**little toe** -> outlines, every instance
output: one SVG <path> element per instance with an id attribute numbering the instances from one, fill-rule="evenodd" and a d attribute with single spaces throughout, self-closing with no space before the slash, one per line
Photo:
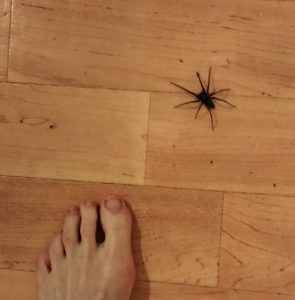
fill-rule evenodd
<path id="1" fill-rule="evenodd" d="M 65 251 L 64 246 L 62 240 L 62 235 L 60 234 L 56 234 L 52 240 L 49 249 L 49 257 L 52 268 L 53 270 L 55 266 L 59 264 L 61 260 L 65 257 Z"/>
<path id="2" fill-rule="evenodd" d="M 63 226 L 63 241 L 65 248 L 67 254 L 71 252 L 74 247 L 79 243 L 79 237 L 80 217 L 80 213 L 79 208 L 74 206 L 69 209 L 65 218 Z"/>
<path id="3" fill-rule="evenodd" d="M 106 235 L 106 242 L 119 242 L 122 246 L 126 245 L 126 247 L 130 247 L 131 238 L 132 218 L 131 213 L 127 205 L 124 200 L 119 197 L 121 196 L 115 195 L 110 195 L 106 197 L 104 202 L 101 206 L 100 215 L 101 213 L 101 219 L 102 225 Z"/>
<path id="4" fill-rule="evenodd" d="M 96 246 L 96 232 L 98 215 L 97 212 L 97 208 L 96 203 L 95 203 L 91 201 L 87 201 L 87 202 L 82 204 L 80 208 L 81 216 L 81 228 L 80 228 L 82 243 L 92 247 Z"/>

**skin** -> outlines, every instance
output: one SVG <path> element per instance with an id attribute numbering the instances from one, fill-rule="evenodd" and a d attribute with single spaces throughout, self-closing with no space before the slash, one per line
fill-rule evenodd
<path id="1" fill-rule="evenodd" d="M 37 271 L 40 300 L 129 300 L 130 298 L 135 279 L 135 268 L 131 248 L 131 239 L 132 217 L 127 205 L 118 195 L 109 195 L 103 202 L 98 210 L 98 205 L 93 202 L 88 202 L 81 204 L 80 208 L 76 207 L 69 208 L 64 221 L 62 233 L 56 235 L 52 240 L 48 250 L 39 256 Z M 99 218 L 99 214 L 102 227 L 105 234 L 105 239 L 103 243 L 97 245 L 96 238 L 97 221 Z"/>

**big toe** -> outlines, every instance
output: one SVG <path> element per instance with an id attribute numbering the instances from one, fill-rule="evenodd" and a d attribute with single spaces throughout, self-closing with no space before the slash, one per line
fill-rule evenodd
<path id="1" fill-rule="evenodd" d="M 106 243 L 119 243 L 122 248 L 125 244 L 129 249 L 131 238 L 132 218 L 130 210 L 124 200 L 120 196 L 116 195 L 110 195 L 105 198 L 100 210 L 101 218 L 102 225 L 106 236 Z"/>

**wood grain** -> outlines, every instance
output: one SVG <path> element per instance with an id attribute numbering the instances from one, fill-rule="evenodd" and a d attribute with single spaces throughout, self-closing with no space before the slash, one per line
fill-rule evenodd
<path id="1" fill-rule="evenodd" d="M 289 300 L 293 300 L 293 295 L 281 294 L 261 293 L 222 289 L 202 288 L 191 286 L 187 286 L 175 284 L 147 283 L 141 282 L 137 282 L 135 286 L 131 300 L 210 300 Z M 35 274 L 34 272 L 30 272 L 7 270 L 0 270 L 1 289 L 0 290 L 0 298 L 7 300 L 37 300 L 37 288 Z"/>
<path id="2" fill-rule="evenodd" d="M 109 182 L 143 184 L 144 179 L 149 107 L 149 94 L 141 92 L 115 91 L 98 89 L 69 88 L 11 84 L 1 84 L 0 89 L 0 134 L 1 138 L 0 147 L 0 175 L 7 175 L 69 179 Z"/>
<path id="3" fill-rule="evenodd" d="M 109 88 L 155 91 L 171 91 L 176 90 L 168 83 L 172 79 L 190 86 L 195 86 L 195 71 L 207 72 L 209 66 L 213 66 L 218 83 L 222 87 L 230 87 L 235 94 L 256 96 L 266 93 L 270 95 L 284 97 L 293 97 L 295 85 L 294 68 L 295 46 L 294 38 L 295 26 L 293 19 L 295 8 L 293 1 L 270 1 L 244 0 L 239 2 L 230 0 L 222 1 L 215 0 L 209 1 L 180 0 L 146 1 L 131 0 L 123 3 L 119 0 L 110 2 L 103 0 L 68 1 L 40 0 L 15 0 L 14 5 L 12 29 L 11 59 L 9 66 L 9 81 L 94 86 Z"/>
<path id="4" fill-rule="evenodd" d="M 219 286 L 239 289 L 254 290 L 258 291 L 295 294 L 295 210 L 295 197 L 230 194 L 226 194 L 224 203 L 222 233 L 220 275 Z"/>
<path id="5" fill-rule="evenodd" d="M 227 108 L 226 104 L 218 105 L 214 115 L 218 120 L 215 131 L 211 131 L 210 117 L 206 109 L 202 108 L 197 120 L 193 119 L 198 108 L 196 104 L 175 109 L 174 106 L 183 102 L 192 100 L 191 96 L 181 93 L 177 94 L 167 93 L 153 93 L 151 99 L 148 149 L 146 171 L 146 184 L 155 185 L 206 189 L 213 190 L 295 195 L 295 159 L 294 155 L 295 147 L 294 133 L 295 129 L 295 100 L 255 98 L 255 106 L 249 97 L 237 97 L 229 95 L 226 99 L 238 107 L 235 109 Z"/>
<path id="6" fill-rule="evenodd" d="M 136 221 L 133 237 L 133 246 L 137 269 L 137 280 L 196 284 L 207 286 L 216 286 L 217 279 L 221 218 L 221 209 L 223 197 L 221 193 L 174 189 L 89 183 L 85 182 L 67 182 L 33 179 L 1 178 L 0 183 L 0 268 L 15 270 L 35 271 L 36 258 L 41 249 L 46 247 L 53 234 L 59 230 L 65 211 L 68 207 L 89 199 L 99 201 L 108 193 L 115 192 L 123 195 L 129 202 L 135 215 Z"/>
<path id="7" fill-rule="evenodd" d="M 11 0 L 1 0 L 0 5 L 0 82 L 5 81 L 7 77 L 8 52 L 9 41 L 10 27 L 10 18 Z"/>

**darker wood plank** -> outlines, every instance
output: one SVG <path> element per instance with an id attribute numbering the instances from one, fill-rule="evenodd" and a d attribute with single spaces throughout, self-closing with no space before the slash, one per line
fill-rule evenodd
<path id="1" fill-rule="evenodd" d="M 249 195 L 243 194 L 226 194 L 224 203 L 222 233 L 220 274 L 219 281 L 219 286 L 225 288 L 229 288 L 251 290 L 259 292 L 266 292 L 295 294 L 295 285 L 294 281 L 295 273 L 295 197 Z"/>
<path id="2" fill-rule="evenodd" d="M 140 282 L 138 281 L 135 286 L 131 300 L 211 300 L 291 300 L 294 299 L 292 295 L 285 294 L 265 293 L 259 293 L 251 291 L 244 291 L 210 288 L 202 288 L 194 286 L 189 286 L 175 284 L 151 283 Z M 35 273 L 29 272 L 6 270 L 0 270 L 0 281 L 1 279 L 0 295 L 1 299 L 12 300 L 37 300 L 37 289 Z"/>
<path id="3" fill-rule="evenodd" d="M 31 179 L 11 178 L 1 177 L 0 182 L 0 268 L 12 270 L 19 270 L 34 271 L 36 259 L 39 252 L 46 247 L 53 234 L 60 230 L 65 211 L 70 206 L 90 199 L 99 202 L 106 193 L 114 192 L 122 194 L 129 201 L 135 216 L 135 228 L 133 234 L 133 243 L 134 253 L 137 269 L 137 276 L 138 280 L 194 284 L 205 286 L 216 286 L 219 248 L 222 194 L 213 192 L 120 185 Z"/>

